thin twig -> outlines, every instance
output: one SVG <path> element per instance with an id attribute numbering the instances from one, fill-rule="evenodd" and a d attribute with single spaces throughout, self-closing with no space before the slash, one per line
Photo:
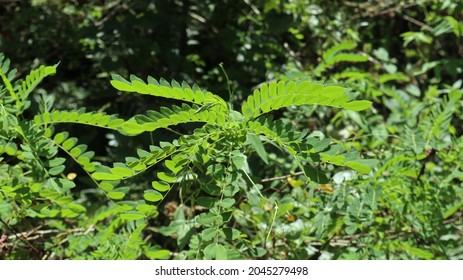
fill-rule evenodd
<path id="1" fill-rule="evenodd" d="M 39 250 L 29 242 L 27 238 L 21 233 L 16 232 L 16 230 L 15 230 L 8 225 L 1 217 L 0 220 L 0 221 L 8 230 L 14 234 L 13 238 L 14 237 L 24 242 L 33 250 L 37 253 L 39 253 Z"/>
<path id="2" fill-rule="evenodd" d="M 255 14 L 259 16 L 261 13 L 258 8 L 254 5 L 248 0 L 244 0 L 244 1 L 247 5 L 251 7 L 251 9 Z"/>
<path id="3" fill-rule="evenodd" d="M 428 25 L 413 18 L 407 15 L 403 15 L 402 18 L 406 20 L 431 32 L 433 32 L 434 29 Z"/>
<path id="4" fill-rule="evenodd" d="M 114 17 L 118 12 L 123 11 L 129 10 L 134 3 L 128 4 L 128 5 L 124 3 L 120 5 L 115 5 L 107 10 L 112 9 L 104 16 L 99 20 L 95 22 L 94 21 L 94 26 L 96 26 L 97 27 L 102 25 L 107 21 Z"/>
<path id="5" fill-rule="evenodd" d="M 291 177 L 298 176 L 304 174 L 302 171 L 298 171 L 300 172 L 296 172 L 293 174 L 287 175 L 276 177 L 262 179 L 261 182 L 266 182 L 280 180 L 286 179 Z"/>
<path id="6" fill-rule="evenodd" d="M 399 12 L 400 10 L 404 10 L 422 4 L 433 2 L 435 0 L 426 0 L 428 1 L 424 1 L 421 3 L 413 2 L 402 5 L 394 5 L 395 3 L 391 1 L 391 2 L 386 3 L 386 6 L 382 11 L 380 6 L 378 10 L 378 6 L 374 4 L 370 4 L 366 2 L 362 3 L 357 3 L 348 1 L 344 1 L 343 4 L 347 6 L 357 8 L 363 10 L 371 17 L 386 14 Z"/>
<path id="7" fill-rule="evenodd" d="M 33 230 L 25 232 L 19 233 L 22 236 L 27 240 L 34 240 L 42 237 L 45 235 L 49 234 L 58 233 L 57 237 L 74 233 L 79 233 L 76 235 L 86 235 L 91 232 L 94 231 L 94 225 L 92 225 L 88 228 L 79 228 L 71 229 L 64 231 L 65 232 L 56 229 L 42 230 Z M 17 235 L 11 235 L 7 237 L 9 240 L 13 240 L 19 238 Z M 33 236 L 32 233 L 36 233 Z"/>

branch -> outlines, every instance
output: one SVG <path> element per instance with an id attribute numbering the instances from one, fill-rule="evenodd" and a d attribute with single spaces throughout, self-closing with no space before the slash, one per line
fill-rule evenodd
<path id="1" fill-rule="evenodd" d="M 91 232 L 95 231 L 94 225 L 92 225 L 88 228 L 80 228 L 70 229 L 65 231 L 61 231 L 56 229 L 42 230 L 36 230 L 34 229 L 30 231 L 20 233 L 25 239 L 26 240 L 35 240 L 44 236 L 45 235 L 54 233 L 58 233 L 57 236 L 58 237 L 69 234 L 76 233 L 76 236 L 81 235 L 86 235 Z M 11 235 L 7 238 L 13 240 L 19 238 L 15 235 Z M 36 233 L 33 235 L 31 234 Z"/>
<path id="2" fill-rule="evenodd" d="M 402 18 L 406 20 L 431 32 L 433 32 L 433 28 L 428 25 L 413 18 L 407 15 L 403 15 Z"/>
<path id="3" fill-rule="evenodd" d="M 31 244 L 25 236 L 21 233 L 15 232 L 17 231 L 12 228 L 0 217 L 0 221 L 10 232 L 14 234 L 14 235 L 10 237 L 8 237 L 12 239 L 16 239 L 16 238 L 22 241 L 28 245 L 31 249 L 37 253 L 41 253 L 40 252 L 35 246 Z"/>
<path id="4" fill-rule="evenodd" d="M 281 180 L 296 176 L 302 175 L 305 174 L 301 171 L 297 172 L 293 173 L 295 174 L 286 175 L 277 177 L 269 178 L 262 179 L 261 182 L 267 182 L 272 181 Z"/>

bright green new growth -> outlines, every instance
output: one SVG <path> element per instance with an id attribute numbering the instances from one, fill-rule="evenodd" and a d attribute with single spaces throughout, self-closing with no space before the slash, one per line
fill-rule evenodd
<path id="1" fill-rule="evenodd" d="M 54 75 L 56 73 L 56 69 L 57 65 L 51 66 L 41 66 L 37 69 L 32 71 L 28 74 L 24 80 L 17 81 L 13 87 L 11 82 L 15 77 L 16 73 L 16 69 L 9 71 L 10 62 L 9 59 L 4 59 L 4 55 L 0 52 L 0 76 L 6 88 L 10 95 L 15 101 L 17 106 L 21 106 L 24 104 L 28 104 L 27 99 L 29 95 L 44 78 L 50 75 Z"/>
<path id="2" fill-rule="evenodd" d="M 307 81 L 285 81 L 264 83 L 249 96 L 242 106 L 240 112 L 232 109 L 222 98 L 196 86 L 190 87 L 185 83 L 158 81 L 149 76 L 146 82 L 132 75 L 129 82 L 116 74 L 110 82 L 119 91 L 138 93 L 183 101 L 182 106 L 162 107 L 157 111 L 150 110 L 129 120 L 97 112 L 87 112 L 83 109 L 72 111 L 43 111 L 30 120 L 18 121 L 17 117 L 29 106 L 28 96 L 43 78 L 56 72 L 56 66 L 42 66 L 28 75 L 25 80 L 12 83 L 16 72 L 8 71 L 9 61 L 0 56 L 0 75 L 7 89 L 0 89 L 3 97 L 1 115 L 4 124 L 2 128 L 5 134 L 0 143 L 0 149 L 28 164 L 35 173 L 35 182 L 28 182 L 41 199 L 47 199 L 57 204 L 53 207 L 40 209 L 35 215 L 41 217 L 76 217 L 87 210 L 73 202 L 67 191 L 76 185 L 64 175 L 66 158 L 57 156 L 59 149 L 78 164 L 89 177 L 109 198 L 119 201 L 117 211 L 123 221 L 137 220 L 156 217 L 158 213 L 157 207 L 174 187 L 197 189 L 208 195 L 193 198 L 199 206 L 204 207 L 208 211 L 193 217 L 184 217 L 185 226 L 178 237 L 178 245 L 181 250 L 189 243 L 191 257 L 212 259 L 239 258 L 241 253 L 227 244 L 232 240 L 237 240 L 245 236 L 237 230 L 228 226 L 239 193 L 247 189 L 255 189 L 262 199 L 275 206 L 274 219 L 278 210 L 278 202 L 266 199 L 258 189 L 263 187 L 253 182 L 248 164 L 249 151 L 253 151 L 267 164 L 269 160 L 264 143 L 270 143 L 291 155 L 308 180 L 317 183 L 328 183 L 328 177 L 319 167 L 322 162 L 351 168 L 361 173 L 368 173 L 377 161 L 361 159 L 358 153 L 352 152 L 343 153 L 340 145 L 333 144 L 331 140 L 305 130 L 297 131 L 294 127 L 279 120 L 273 120 L 269 112 L 290 106 L 310 105 L 327 106 L 356 111 L 368 109 L 372 103 L 368 101 L 352 101 L 345 88 Z M 66 123 L 70 123 L 107 129 L 131 136 L 160 129 L 173 129 L 176 125 L 190 123 L 205 123 L 190 135 L 183 135 L 171 142 L 161 142 L 158 146 L 152 145 L 146 150 L 138 149 L 135 155 L 108 167 L 94 160 L 95 153 L 87 150 L 87 145 L 79 144 L 79 139 L 72 137 L 65 131 L 56 133 L 54 127 Z M 125 185 L 125 181 L 162 162 L 164 166 L 151 181 L 152 188 L 144 191 L 142 200 L 136 202 L 123 200 L 131 190 Z M 171 230 L 177 231 L 176 226 L 172 225 L 160 231 L 168 236 Z M 20 147 L 10 140 L 16 138 L 23 139 Z M 274 221 L 269 221 L 268 240 Z M 200 235 L 192 236 L 191 231 L 198 231 Z M 150 251 L 149 256 L 157 255 Z"/>
<path id="3" fill-rule="evenodd" d="M 298 132 L 291 128 L 261 115 L 284 107 L 298 105 L 322 105 L 349 109 L 355 111 L 364 110 L 370 107 L 371 101 L 349 101 L 349 96 L 344 88 L 337 86 L 328 86 L 318 83 L 305 81 L 299 82 L 277 82 L 265 83 L 249 97 L 242 107 L 242 115 L 238 112 L 230 110 L 223 99 L 209 92 L 200 89 L 195 85 L 192 89 L 184 83 L 180 84 L 174 81 L 170 84 L 164 80 L 158 81 L 150 77 L 147 83 L 132 75 L 130 82 L 114 74 L 111 84 L 120 91 L 132 92 L 185 101 L 194 105 L 183 104 L 181 108 L 175 105 L 172 109 L 162 107 L 159 112 L 150 110 L 144 115 L 137 115 L 132 120 L 121 125 L 120 129 L 124 132 L 132 135 L 189 122 L 202 122 L 208 124 L 206 129 L 199 129 L 189 136 L 181 137 L 177 143 L 167 144 L 161 149 L 153 146 L 150 151 L 139 152 L 140 158 L 131 158 L 122 166 L 97 172 L 92 175 L 95 180 L 119 180 L 129 178 L 145 170 L 154 164 L 173 155 L 195 153 L 199 147 L 203 147 L 205 154 L 209 155 L 208 148 L 213 148 L 217 139 L 227 139 L 232 148 L 239 156 L 233 157 L 234 162 L 239 162 L 239 157 L 246 158 L 243 152 L 243 146 L 247 143 L 251 145 L 262 159 L 267 163 L 267 154 L 259 136 L 263 137 L 286 150 L 298 160 L 302 169 L 308 178 L 316 181 L 325 182 L 327 176 L 320 176 L 319 172 L 310 166 L 309 154 L 319 154 L 322 161 L 341 166 L 348 166 L 362 173 L 368 173 L 377 162 L 358 159 L 358 154 L 340 155 L 339 149 L 329 150 L 330 140 L 307 136 L 308 132 Z M 171 172 L 169 179 L 159 178 L 167 184 L 177 181 L 178 174 L 188 166 L 198 164 L 181 156 L 173 159 L 176 168 L 169 168 Z M 245 165 L 239 164 L 240 169 Z M 323 153 L 324 149 L 329 149 Z"/>
<path id="4" fill-rule="evenodd" d="M 368 57 L 365 55 L 348 52 L 341 52 L 344 51 L 349 51 L 355 49 L 358 45 L 354 42 L 342 42 L 339 44 L 335 45 L 330 48 L 324 53 L 322 57 L 322 61 L 314 70 L 314 75 L 319 76 L 326 70 L 330 67 L 337 64 L 341 62 L 364 62 L 368 61 Z"/>
<path id="5" fill-rule="evenodd" d="M 252 95 L 248 97 L 247 101 L 242 107 L 242 113 L 247 119 L 256 118 L 265 113 L 285 107 L 296 105 L 296 106 L 305 105 L 319 105 L 343 108 L 355 111 L 365 110 L 371 106 L 371 102 L 367 101 L 355 101 L 349 102 L 349 96 L 346 92 L 345 88 L 337 86 L 325 86 L 322 84 L 306 81 L 298 82 L 291 82 L 279 81 L 281 82 L 263 83 L 260 89 L 256 89 Z"/>
<path id="6" fill-rule="evenodd" d="M 54 131 L 53 127 L 44 127 L 38 126 L 31 121 L 23 119 L 23 112 L 30 106 L 29 95 L 45 77 L 55 74 L 57 66 L 42 66 L 30 72 L 24 80 L 15 81 L 16 69 L 9 70 L 9 59 L 4 60 L 4 56 L 0 53 L 0 74 L 4 87 L 0 87 L 0 149 L 2 156 L 5 151 L 8 156 L 17 160 L 18 164 L 10 165 L 1 158 L 3 172 L 0 181 L 2 188 L 2 195 L 5 200 L 13 199 L 12 204 L 21 207 L 29 208 L 27 212 L 22 213 L 18 217 L 23 216 L 45 218 L 52 218 L 58 216 L 64 218 L 71 218 L 79 216 L 87 210 L 73 201 L 68 191 L 75 187 L 75 183 L 60 176 L 64 172 L 66 159 L 58 156 L 58 147 L 52 139 Z M 86 147 L 85 145 L 77 145 L 77 139 L 73 138 L 66 142 L 63 137 L 62 149 L 72 154 L 77 159 L 83 158 Z M 53 205 L 39 204 L 29 209 L 32 197 L 38 197 L 38 200 L 49 200 Z M 14 174 L 25 174 L 31 172 L 31 176 L 24 177 L 18 182 Z M 27 197 L 22 194 L 23 198 L 19 200 L 16 199 L 19 190 L 26 191 Z M 54 137 L 59 138 L 59 133 Z"/>
<path id="7" fill-rule="evenodd" d="M 112 75 L 111 85 L 120 91 L 131 92 L 135 92 L 154 96 L 180 100 L 183 101 L 199 105 L 217 104 L 224 105 L 226 109 L 226 103 L 219 97 L 211 93 L 201 89 L 195 84 L 192 88 L 184 82 L 181 85 L 174 80 L 170 83 L 163 79 L 157 80 L 150 76 L 148 78 L 148 83 L 133 75 L 130 76 L 130 82 L 118 75 Z"/>
<path id="8" fill-rule="evenodd" d="M 299 132 L 288 126 L 261 115 L 284 107 L 298 105 L 322 105 L 349 109 L 357 111 L 367 109 L 372 103 L 368 101 L 349 101 L 349 96 L 341 86 L 327 86 L 313 82 L 279 82 L 265 83 L 249 97 L 242 107 L 243 114 L 230 110 L 223 99 L 209 92 L 200 89 L 196 86 L 190 87 L 184 83 L 180 84 L 174 81 L 170 84 L 164 80 L 158 81 L 150 77 L 147 83 L 132 75 L 130 83 L 119 76 L 114 75 L 111 84 L 121 91 L 134 92 L 185 101 L 193 105 L 172 106 L 172 110 L 163 106 L 159 111 L 150 110 L 144 115 L 138 115 L 128 121 L 99 113 L 86 113 L 82 111 L 65 112 L 57 111 L 36 116 L 34 122 L 38 125 L 52 124 L 69 122 L 97 126 L 120 131 L 122 134 L 133 135 L 190 122 L 201 122 L 208 124 L 191 135 L 183 136 L 173 143 L 163 143 L 161 147 L 151 146 L 149 151 L 138 150 L 138 157 L 128 157 L 125 163 L 117 163 L 111 168 L 90 162 L 90 157 L 81 156 L 85 150 L 71 150 L 78 142 L 72 138 L 68 139 L 63 143 L 53 140 L 83 167 L 101 188 L 108 192 L 108 196 L 114 199 L 122 199 L 129 190 L 125 188 L 114 191 L 114 182 L 130 178 L 148 169 L 163 160 L 170 171 L 157 173 L 159 181 L 154 181 L 152 186 L 159 186 L 144 195 L 147 202 L 155 202 L 163 199 L 162 193 L 169 191 L 172 183 L 181 183 L 182 178 L 195 178 L 194 174 L 189 173 L 192 166 L 204 165 L 208 166 L 215 156 L 213 151 L 225 141 L 230 153 L 234 155 L 229 158 L 235 170 L 246 170 L 244 147 L 249 144 L 266 163 L 267 154 L 260 138 L 264 137 L 270 142 L 274 143 L 294 156 L 307 178 L 320 183 L 326 183 L 328 179 L 324 174 L 312 166 L 320 164 L 312 161 L 310 155 L 318 155 L 321 161 L 341 166 L 347 166 L 363 173 L 368 173 L 377 162 L 359 159 L 357 154 L 339 154 L 340 149 L 336 146 L 330 146 L 330 140 L 309 136 L 307 131 Z M 142 211 L 137 215 L 125 216 L 135 218 L 148 217 L 146 211 Z M 130 209 L 132 215 L 137 209 Z M 154 213 L 150 207 L 148 213 Z M 195 155 L 193 159 L 187 155 Z M 220 181 L 217 177 L 215 183 Z"/>
<path id="9" fill-rule="evenodd" d="M 229 235 L 224 232 L 238 231 L 227 226 L 236 196 L 240 189 L 250 184 L 260 195 L 259 187 L 251 179 L 247 162 L 247 149 L 252 148 L 264 162 L 268 164 L 268 156 L 263 141 L 271 143 L 293 156 L 304 175 L 311 181 L 318 183 L 328 183 L 328 176 L 317 167 L 323 162 L 351 168 L 361 173 L 367 173 L 378 161 L 361 159 L 357 152 L 343 153 L 340 145 L 333 145 L 330 139 L 317 137 L 308 131 L 297 131 L 290 125 L 286 125 L 266 114 L 288 106 L 311 105 L 327 106 L 356 111 L 368 109 L 372 103 L 368 101 L 350 101 L 350 96 L 342 86 L 327 86 L 320 83 L 305 81 L 296 82 L 286 81 L 264 83 L 249 96 L 242 106 L 240 112 L 232 110 L 221 97 L 195 87 L 190 87 L 184 83 L 159 81 L 149 77 L 147 83 L 132 75 L 130 82 L 114 74 L 111 84 L 120 91 L 131 92 L 184 101 L 181 107 L 174 105 L 171 109 L 163 107 L 158 111 L 149 111 L 142 115 L 138 115 L 120 126 L 121 130 L 127 134 L 133 135 L 190 122 L 205 123 L 203 127 L 195 130 L 192 135 L 184 135 L 171 143 L 162 143 L 161 147 L 151 146 L 149 151 L 139 150 L 138 157 L 127 158 L 125 163 L 115 164 L 113 168 L 106 168 L 92 174 L 93 178 L 103 184 L 116 180 L 124 180 L 136 175 L 163 160 L 166 171 L 157 173 L 158 180 L 152 182 L 153 190 L 146 190 L 143 197 L 148 205 L 157 205 L 175 185 L 200 189 L 210 196 L 196 198 L 198 204 L 210 210 L 190 220 L 185 219 L 186 224 L 199 224 L 202 230 L 198 236 L 180 234 L 177 239 L 180 250 L 189 242 L 191 252 L 197 259 L 198 255 L 210 259 L 233 258 L 239 253 L 225 243 Z M 126 219 L 139 219 L 156 213 L 132 209 Z M 166 236 L 171 231 L 191 232 L 193 226 L 181 229 L 174 223 L 165 229 Z M 126 192 L 119 192 L 113 198 L 122 199 Z M 276 206 L 274 211 L 278 211 L 278 202 L 267 201 Z M 271 227 L 266 237 L 269 238 L 273 221 L 269 221 Z"/>

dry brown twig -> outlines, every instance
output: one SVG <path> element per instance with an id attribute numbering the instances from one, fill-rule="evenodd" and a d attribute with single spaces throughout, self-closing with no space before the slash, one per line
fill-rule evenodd
<path id="1" fill-rule="evenodd" d="M 21 234 L 28 240 L 35 240 L 41 238 L 46 235 L 51 234 L 57 233 L 56 237 L 60 237 L 65 236 L 70 234 L 74 234 L 77 236 L 82 235 L 86 235 L 91 232 L 95 231 L 94 225 L 89 226 L 91 227 L 85 228 L 78 228 L 70 229 L 65 231 L 61 231 L 56 229 L 42 230 L 35 230 L 35 229 L 25 232 L 19 233 Z M 16 235 L 11 235 L 7 237 L 10 240 L 14 240 L 18 238 Z"/>
<path id="2" fill-rule="evenodd" d="M 21 233 L 16 232 L 16 230 L 12 228 L 4 221 L 0 217 L 0 222 L 6 227 L 8 231 L 9 231 L 14 234 L 13 235 L 8 237 L 10 239 L 12 238 L 10 237 L 16 238 L 22 241 L 28 245 L 34 252 L 39 253 L 39 251 L 34 245 L 30 243 L 26 237 Z"/>

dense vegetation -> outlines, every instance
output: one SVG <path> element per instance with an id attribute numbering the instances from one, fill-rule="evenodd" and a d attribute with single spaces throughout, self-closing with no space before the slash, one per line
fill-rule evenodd
<path id="1" fill-rule="evenodd" d="M 0 1 L 0 259 L 463 259 L 463 2 L 452 0 L 325 1 L 321 0 L 200 1 L 190 0 L 153 1 L 8 1 Z"/>

